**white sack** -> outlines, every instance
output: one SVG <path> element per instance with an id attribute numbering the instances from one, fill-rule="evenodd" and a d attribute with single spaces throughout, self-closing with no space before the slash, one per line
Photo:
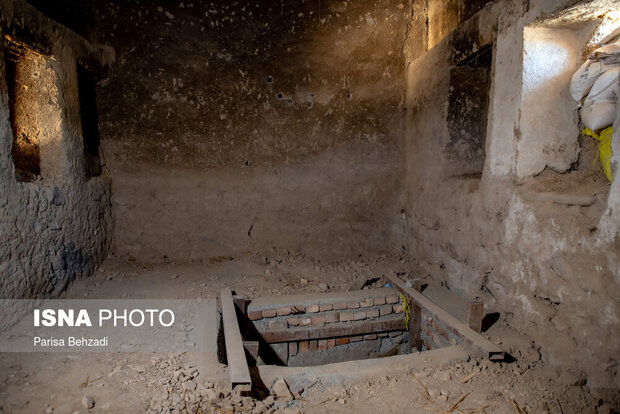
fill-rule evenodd
<path id="1" fill-rule="evenodd" d="M 606 127 L 614 123 L 616 111 L 616 102 L 603 102 L 601 103 L 592 103 L 589 105 L 584 105 L 581 109 L 581 117 L 583 124 L 587 126 L 590 130 L 595 131 Z"/>
<path id="2" fill-rule="evenodd" d="M 618 41 L 613 43 L 605 45 L 593 51 L 589 57 L 590 60 L 597 60 L 609 58 L 616 57 L 620 55 L 620 41 Z"/>
<path id="3" fill-rule="evenodd" d="M 615 63 L 609 64 L 603 61 L 595 61 L 587 60 L 574 74 L 570 83 L 570 93 L 575 100 L 579 102 L 586 96 L 600 75 L 617 66 Z"/>
<path id="4" fill-rule="evenodd" d="M 600 47 L 595 50 L 574 74 L 571 80 L 570 87 L 571 95 L 578 103 L 587 95 L 597 78 L 614 67 L 620 66 L 620 41 Z"/>
<path id="5" fill-rule="evenodd" d="M 619 85 L 618 85 L 620 70 L 620 66 L 617 66 L 612 69 L 609 69 L 598 77 L 592 86 L 584 102 L 584 106 L 590 103 L 615 102 L 619 91 Z"/>
<path id="6" fill-rule="evenodd" d="M 616 110 L 616 102 L 619 91 L 619 81 L 620 67 L 616 67 L 605 72 L 597 78 L 584 102 L 581 112 L 581 117 L 584 124 L 593 131 L 597 131 L 610 125 L 614 122 Z"/>

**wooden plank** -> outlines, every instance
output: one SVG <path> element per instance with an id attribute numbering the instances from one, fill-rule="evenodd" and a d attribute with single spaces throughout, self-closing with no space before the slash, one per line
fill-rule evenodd
<path id="1" fill-rule="evenodd" d="M 471 329 L 478 333 L 482 333 L 482 326 L 484 307 L 484 303 L 480 301 L 474 301 L 470 302 L 468 312 L 468 324 Z"/>
<path id="2" fill-rule="evenodd" d="M 492 360 L 505 360 L 506 354 L 499 347 L 471 329 L 468 325 L 460 321 L 449 313 L 414 289 L 406 287 L 405 283 L 399 279 L 396 275 L 383 275 L 389 282 L 423 310 L 430 313 L 433 318 L 442 323 L 452 332 L 462 340 L 464 345 L 468 346 L 475 352 L 480 353 Z"/>
<path id="3" fill-rule="evenodd" d="M 313 340 L 349 336 L 356 336 L 366 334 L 403 330 L 407 328 L 403 315 L 398 313 L 398 317 L 391 317 L 380 320 L 372 321 L 369 320 L 356 322 L 342 323 L 318 327 L 308 326 L 310 327 L 293 328 L 265 331 L 260 333 L 264 341 L 268 343 L 279 343 L 293 341 Z"/>
<path id="4" fill-rule="evenodd" d="M 410 309 L 411 311 L 408 329 L 409 335 L 409 340 L 408 344 L 410 354 L 414 347 L 419 351 L 422 351 L 421 326 L 421 308 L 415 303 L 410 303 Z M 416 291 L 421 292 L 421 280 L 415 280 L 414 287 Z"/>
<path id="5" fill-rule="evenodd" d="M 236 309 L 230 289 L 223 288 L 220 293 L 224 334 L 227 360 L 229 371 L 229 375 L 232 387 L 243 391 L 247 391 L 251 390 L 251 379 L 242 339 L 238 323 Z"/>

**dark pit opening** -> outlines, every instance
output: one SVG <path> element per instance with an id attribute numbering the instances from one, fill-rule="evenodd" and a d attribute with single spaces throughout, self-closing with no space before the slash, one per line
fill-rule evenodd
<path id="1" fill-rule="evenodd" d="M 257 298 L 237 308 L 242 337 L 245 341 L 249 364 L 260 365 L 313 366 L 347 361 L 387 357 L 434 349 L 459 343 L 458 338 L 448 329 L 439 324 L 423 311 L 418 316 L 420 320 L 420 350 L 411 345 L 408 330 L 409 322 L 415 318 L 415 312 L 398 292 L 392 287 L 357 291 Z M 251 347 L 257 347 L 257 354 L 252 355 Z"/>

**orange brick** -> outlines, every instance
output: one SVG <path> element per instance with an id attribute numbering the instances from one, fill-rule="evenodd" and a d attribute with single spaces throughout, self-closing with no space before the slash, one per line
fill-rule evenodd
<path id="1" fill-rule="evenodd" d="M 295 314 L 304 313 L 305 311 L 305 306 L 300 305 L 296 305 L 291 307 L 291 313 Z"/>
<path id="2" fill-rule="evenodd" d="M 367 318 L 374 318 L 379 317 L 380 313 L 378 308 L 373 308 L 375 309 L 370 309 L 366 311 L 366 314 Z"/>
<path id="3" fill-rule="evenodd" d="M 386 303 L 390 304 L 394 304 L 399 302 L 399 298 L 395 295 L 392 295 L 385 298 L 386 302 Z"/>
<path id="4" fill-rule="evenodd" d="M 365 308 L 373 306 L 374 301 L 373 300 L 372 298 L 367 298 L 360 302 L 360 307 Z"/>
<path id="5" fill-rule="evenodd" d="M 354 336 L 350 337 L 350 342 L 358 342 L 363 340 L 363 336 L 359 335 L 361 336 Z"/>
<path id="6" fill-rule="evenodd" d="M 331 311 L 333 309 L 333 305 L 331 304 L 323 304 L 319 306 L 319 310 L 320 312 Z"/>
<path id="7" fill-rule="evenodd" d="M 249 312 L 248 314 L 248 318 L 253 321 L 262 319 L 262 311 L 255 311 L 253 312 Z"/>
<path id="8" fill-rule="evenodd" d="M 348 337 L 343 337 L 339 338 L 336 338 L 336 344 L 339 345 L 345 345 L 349 343 L 350 341 Z"/>
<path id="9" fill-rule="evenodd" d="M 325 325 L 326 321 L 326 318 L 323 316 L 316 316 L 312 318 L 312 325 L 318 325 L 320 326 Z"/>
<path id="10" fill-rule="evenodd" d="M 337 302 L 333 304 L 333 310 L 343 310 L 347 308 L 347 303 L 345 302 Z"/>
<path id="11" fill-rule="evenodd" d="M 271 318 L 277 316 L 277 310 L 275 309 L 266 309 L 262 311 L 262 314 L 263 318 Z"/>
<path id="12" fill-rule="evenodd" d="M 396 313 L 401 313 L 403 312 L 402 305 L 398 304 L 400 305 L 394 305 L 393 308 L 393 312 Z"/>
<path id="13" fill-rule="evenodd" d="M 363 339 L 366 340 L 373 340 L 377 339 L 377 335 L 375 334 L 368 334 L 364 335 Z"/>
<path id="14" fill-rule="evenodd" d="M 385 305 L 385 297 L 380 297 L 382 298 L 375 298 L 373 302 L 375 306 Z"/>
<path id="15" fill-rule="evenodd" d="M 328 349 L 331 349 L 335 347 L 336 345 L 336 340 L 335 338 L 331 338 L 327 340 Z"/>
<path id="16" fill-rule="evenodd" d="M 362 320 L 366 319 L 366 312 L 362 311 L 360 312 L 356 312 L 353 316 L 353 320 L 358 321 L 358 320 Z"/>
<path id="17" fill-rule="evenodd" d="M 347 308 L 350 309 L 358 309 L 360 306 L 359 302 L 355 302 L 354 301 L 350 302 L 347 302 Z"/>
<path id="18" fill-rule="evenodd" d="M 341 322 L 345 322 L 352 321 L 353 319 L 353 313 L 351 312 L 341 312 L 340 315 L 340 320 Z"/>
<path id="19" fill-rule="evenodd" d="M 291 317 L 287 319 L 288 325 L 289 326 L 298 326 L 300 323 L 300 318 L 296 317 Z"/>
<path id="20" fill-rule="evenodd" d="M 299 353 L 306 352 L 309 350 L 309 342 L 307 341 L 301 341 L 300 340 L 298 349 Z"/>
<path id="21" fill-rule="evenodd" d="M 277 316 L 286 316 L 291 314 L 291 307 L 281 307 L 277 309 Z"/>
<path id="22" fill-rule="evenodd" d="M 330 312 L 325 314 L 326 323 L 334 323 L 339 321 L 340 320 L 339 317 L 340 314 L 337 312 Z"/>
<path id="23" fill-rule="evenodd" d="M 385 306 L 381 306 L 379 310 L 380 310 L 380 316 L 383 316 L 388 315 L 392 313 L 393 309 L 392 305 L 383 305 Z"/>
<path id="24" fill-rule="evenodd" d="M 322 339 L 318 341 L 318 349 L 321 350 L 327 350 L 328 348 L 328 344 L 327 339 Z"/>
<path id="25" fill-rule="evenodd" d="M 313 340 L 309 341 L 309 347 L 310 351 L 316 351 L 318 348 L 318 341 L 316 340 Z"/>
<path id="26" fill-rule="evenodd" d="M 319 305 L 317 304 L 315 305 L 311 305 L 307 307 L 306 308 L 306 313 L 317 313 L 319 310 Z"/>

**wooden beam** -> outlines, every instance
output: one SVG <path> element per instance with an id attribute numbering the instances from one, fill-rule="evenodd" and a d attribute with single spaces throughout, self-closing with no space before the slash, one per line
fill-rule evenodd
<path id="1" fill-rule="evenodd" d="M 410 354 L 414 347 L 419 351 L 422 351 L 422 345 L 421 330 L 422 332 L 421 323 L 421 310 L 419 306 L 415 303 L 410 303 L 410 317 L 408 329 L 409 335 L 409 340 L 408 344 Z M 421 280 L 416 280 L 414 283 L 414 288 L 416 291 L 421 292 Z"/>
<path id="2" fill-rule="evenodd" d="M 223 288 L 220 293 L 224 334 L 227 360 L 231 385 L 234 388 L 243 391 L 251 391 L 251 378 L 239 327 L 235 305 L 230 289 Z"/>
<path id="3" fill-rule="evenodd" d="M 390 317 L 385 319 L 373 321 L 369 320 L 356 322 L 342 323 L 318 327 L 309 326 L 309 327 L 292 328 L 276 330 L 268 330 L 260 333 L 264 341 L 268 343 L 278 343 L 294 341 L 300 341 L 352 336 L 401 330 L 407 329 L 403 314 L 398 314 L 398 317 Z"/>
<path id="4" fill-rule="evenodd" d="M 399 279 L 396 275 L 383 275 L 392 285 L 404 294 L 407 298 L 425 311 L 430 313 L 433 318 L 442 323 L 452 332 L 462 340 L 463 344 L 469 347 L 475 352 L 480 353 L 492 360 L 504 360 L 506 356 L 505 352 L 500 348 L 474 331 L 466 324 L 460 321 L 449 313 L 414 289 L 406 287 L 405 283 Z"/>
<path id="5" fill-rule="evenodd" d="M 474 301 L 470 302 L 468 312 L 468 324 L 471 329 L 478 333 L 482 333 L 482 324 L 484 313 L 484 303 L 480 301 Z"/>

